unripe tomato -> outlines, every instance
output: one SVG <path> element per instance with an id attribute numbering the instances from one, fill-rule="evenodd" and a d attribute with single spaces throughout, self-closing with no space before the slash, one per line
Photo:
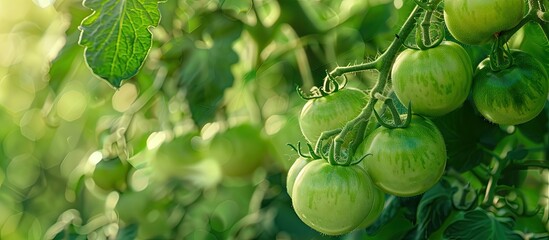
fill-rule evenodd
<path id="1" fill-rule="evenodd" d="M 127 161 L 121 161 L 118 157 L 111 159 L 104 159 L 97 163 L 94 170 L 92 174 L 92 178 L 97 187 L 109 192 L 113 191 L 117 191 L 122 192 L 128 187 L 127 180 L 129 172 L 132 167 Z"/>
<path id="2" fill-rule="evenodd" d="M 473 73 L 472 64 L 467 52 L 458 44 L 448 41 L 444 41 L 439 46 L 424 50 L 407 49 L 400 53 L 395 62 L 392 69 L 392 75 L 394 91 L 401 102 L 406 105 L 411 101 L 413 112 L 427 116 L 440 116 L 448 113 L 460 107 L 466 99 L 469 94 L 471 86 Z"/>
<path id="3" fill-rule="evenodd" d="M 524 123 L 536 117 L 543 109 L 548 96 L 549 86 L 549 77 L 543 65 L 532 56 L 524 52 L 516 50 L 512 52 L 513 60 L 513 64 L 508 68 L 494 73 L 490 68 L 490 59 L 486 59 L 480 63 L 474 78 L 472 94 L 474 103 L 478 110 L 484 117 L 490 121 L 498 124 L 513 125 Z"/>
<path id="4" fill-rule="evenodd" d="M 261 166 L 264 160 L 268 155 L 268 148 L 266 142 L 261 135 L 261 130 L 258 128 L 248 123 L 245 123 L 240 125 L 232 127 L 223 132 L 216 134 L 210 142 L 208 151 L 211 157 L 218 161 L 220 163 L 223 174 L 230 177 L 243 177 L 251 175 L 257 168 Z"/>
<path id="5" fill-rule="evenodd" d="M 444 171 L 447 158 L 446 148 L 442 134 L 432 122 L 426 118 L 414 114 L 410 125 L 405 128 L 400 128 L 390 129 L 383 126 L 373 131 L 359 147 L 355 156 L 362 156 L 366 154 L 371 154 L 361 162 L 378 188 L 390 194 L 405 197 L 418 195 L 426 191 L 438 182 Z"/>
<path id="6" fill-rule="evenodd" d="M 310 159 L 302 157 L 298 157 L 292 165 L 289 170 L 287 175 L 286 182 L 287 192 L 291 198 L 292 194 L 293 186 L 298 175 L 305 166 L 307 164 L 313 160 L 311 159 Z"/>
<path id="7" fill-rule="evenodd" d="M 385 194 L 380 190 L 376 187 L 375 186 L 376 190 L 374 192 L 374 201 L 371 207 L 370 213 L 368 215 L 356 229 L 360 229 L 368 227 L 371 225 L 379 218 L 383 211 L 385 203 Z"/>
<path id="8" fill-rule="evenodd" d="M 359 89 L 351 88 L 345 88 L 324 97 L 309 100 L 304 106 L 301 112 L 299 122 L 301 130 L 305 138 L 314 146 L 316 143 L 322 132 L 333 130 L 344 127 L 346 123 L 358 116 L 370 99 L 368 95 Z"/>
<path id="9" fill-rule="evenodd" d="M 312 228 L 322 233 L 329 235 L 339 235 L 348 233 L 355 229 L 369 216 L 372 211 L 372 206 L 376 201 L 379 196 L 375 191 L 381 191 L 374 187 L 374 186 L 367 173 L 361 167 L 356 165 L 348 166 L 339 166 L 331 165 L 327 162 L 323 160 L 316 160 L 307 164 L 298 175 L 292 190 L 292 204 L 297 214 L 302 221 Z"/>
<path id="10" fill-rule="evenodd" d="M 486 43 L 495 38 L 495 34 L 515 27 L 522 19 L 525 13 L 525 0 L 446 0 L 444 3 L 444 19 L 450 33 L 459 41 L 468 44 L 476 45 Z"/>
<path id="11" fill-rule="evenodd" d="M 194 138 L 200 139 L 198 132 L 191 132 L 174 138 L 170 141 L 164 142 L 156 149 L 153 149 L 154 156 L 150 158 L 150 164 L 155 175 L 165 179 L 174 178 L 184 178 L 186 174 L 189 170 L 189 166 L 196 164 L 203 159 L 203 154 L 198 143 L 192 141 Z"/>

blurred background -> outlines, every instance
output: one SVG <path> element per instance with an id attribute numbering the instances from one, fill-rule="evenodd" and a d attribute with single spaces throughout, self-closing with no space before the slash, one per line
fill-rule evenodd
<path id="1" fill-rule="evenodd" d="M 391 42 L 397 29 L 409 14 L 414 1 L 392 0 L 297 1 L 293 0 L 169 0 L 159 5 L 162 17 L 159 27 L 151 29 L 154 37 L 153 46 L 141 71 L 117 90 L 91 73 L 83 56 L 84 48 L 78 45 L 80 21 L 93 12 L 74 0 L 32 0 L 16 1 L 0 0 L 0 239 L 333 239 L 317 233 L 303 224 L 295 215 L 285 188 L 285 174 L 298 155 L 285 144 L 303 142 L 297 119 L 304 102 L 295 91 L 296 85 L 307 89 L 321 83 L 326 71 L 338 66 L 358 63 L 375 57 Z M 350 84 L 365 89 L 371 86 L 375 72 L 348 75 Z M 378 239 L 389 239 L 400 230 L 381 228 Z M 358 232 L 339 238 L 348 239 L 368 239 Z"/>

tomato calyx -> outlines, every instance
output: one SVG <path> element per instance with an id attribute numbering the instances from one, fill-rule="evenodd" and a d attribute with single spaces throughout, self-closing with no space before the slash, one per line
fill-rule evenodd
<path id="1" fill-rule="evenodd" d="M 327 96 L 330 94 L 337 92 L 345 87 L 347 83 L 347 78 L 344 74 L 342 79 L 344 79 L 342 83 L 338 83 L 335 77 L 326 70 L 327 77 L 324 82 L 322 87 L 313 86 L 310 90 L 308 94 L 303 91 L 298 85 L 296 88 L 296 90 L 300 97 L 305 100 L 308 100 L 320 98 Z"/>
<path id="2" fill-rule="evenodd" d="M 402 122 L 401 117 L 398 113 L 394 104 L 393 100 L 390 98 L 383 97 L 384 103 L 384 104 L 390 108 L 391 114 L 393 118 L 393 122 L 392 123 L 388 122 L 380 116 L 378 112 L 374 109 L 373 112 L 379 124 L 386 128 L 390 129 L 401 128 L 406 128 L 410 125 L 412 118 L 412 111 L 411 102 L 408 103 L 406 118 L 404 122 Z M 375 95 L 377 99 L 381 98 L 382 96 Z"/>
<path id="3" fill-rule="evenodd" d="M 322 150 L 317 154 L 311 144 L 307 143 L 308 153 L 304 153 L 301 149 L 301 142 L 298 142 L 297 147 L 291 144 L 286 144 L 290 147 L 301 157 L 309 159 L 323 159 L 328 161 L 331 165 L 338 166 L 350 166 L 358 164 L 368 156 L 372 154 L 366 154 L 362 156 L 357 160 L 353 159 L 354 154 L 356 150 L 354 150 L 351 148 L 348 149 L 347 154 L 342 154 L 345 156 L 342 162 L 338 161 L 338 157 L 335 153 L 335 144 L 328 146 L 328 154 L 325 153 L 326 149 Z M 320 146 L 321 150 L 323 147 L 321 144 Z"/>
<path id="4" fill-rule="evenodd" d="M 497 72 L 508 68 L 513 65 L 513 59 L 511 51 L 507 45 L 506 41 L 502 38 L 496 35 L 496 41 L 493 43 L 489 57 L 489 58 L 494 60 L 490 62 L 490 68 L 493 72 Z"/>
<path id="5" fill-rule="evenodd" d="M 320 157 L 315 152 L 311 144 L 307 143 L 308 150 L 309 152 L 308 154 L 304 153 L 303 152 L 301 149 L 301 142 L 298 142 L 296 147 L 290 143 L 286 144 L 290 147 L 301 157 L 309 159 L 319 159 Z"/>

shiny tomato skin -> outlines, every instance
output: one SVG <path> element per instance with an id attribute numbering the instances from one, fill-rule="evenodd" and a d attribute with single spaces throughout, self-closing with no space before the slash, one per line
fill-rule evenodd
<path id="1" fill-rule="evenodd" d="M 466 44 L 477 45 L 485 44 L 494 39 L 496 34 L 502 31 L 510 29 L 516 26 L 522 19 L 525 13 L 526 6 L 523 0 L 446 0 L 444 3 L 444 19 L 450 33 L 459 41 Z"/>
<path id="2" fill-rule="evenodd" d="M 370 98 L 368 95 L 361 90 L 354 88 L 345 88 L 326 96 L 309 100 L 302 109 L 299 120 L 300 128 L 304 136 L 311 144 L 315 145 L 322 132 L 336 129 L 344 127 L 346 123 L 359 115 L 363 108 L 368 102 Z"/>
<path id="3" fill-rule="evenodd" d="M 365 154 L 371 154 L 362 161 L 362 165 L 367 171 L 378 188 L 389 194 L 404 197 L 415 196 L 425 192 L 438 182 L 443 174 L 446 164 L 447 158 L 447 154 L 443 136 L 434 124 L 428 119 L 418 115 L 414 115 L 411 123 L 408 127 L 391 129 L 385 127 L 381 127 L 373 131 L 359 147 L 356 156 L 362 156 Z"/>
<path id="4" fill-rule="evenodd" d="M 513 60 L 513 65 L 506 69 L 494 72 L 490 68 L 490 59 L 486 59 L 480 63 L 474 78 L 472 94 L 474 103 L 480 113 L 489 121 L 497 124 L 510 125 L 515 125 L 524 123 L 529 121 L 538 115 L 543 109 L 547 99 L 549 88 L 549 77 L 543 65 L 532 56 L 522 51 L 515 50 L 512 52 Z"/>
<path id="5" fill-rule="evenodd" d="M 301 220 L 312 228 L 322 233 L 329 235 L 339 235 L 349 233 L 358 227 L 370 213 L 376 197 L 379 196 L 373 191 L 380 191 L 375 188 L 368 175 L 359 165 L 347 166 L 340 166 L 330 165 L 327 161 L 321 160 L 317 160 L 309 163 L 304 167 L 297 177 L 292 192 L 292 203 L 295 211 Z"/>
<path id="6" fill-rule="evenodd" d="M 400 101 L 405 105 L 411 102 L 413 111 L 424 116 L 441 116 L 450 112 L 461 106 L 469 94 L 472 82 L 473 71 L 471 61 L 466 51 L 459 45 L 453 42 L 447 41 L 443 41 L 439 46 L 424 50 L 407 49 L 400 53 L 393 66 L 392 73 L 393 88 Z"/>
<path id="7" fill-rule="evenodd" d="M 374 201 L 371 207 L 370 213 L 368 215 L 357 228 L 358 229 L 366 228 L 367 227 L 371 225 L 379 218 L 383 211 L 385 203 L 385 196 L 384 192 L 375 187 L 374 194 L 375 194 Z"/>

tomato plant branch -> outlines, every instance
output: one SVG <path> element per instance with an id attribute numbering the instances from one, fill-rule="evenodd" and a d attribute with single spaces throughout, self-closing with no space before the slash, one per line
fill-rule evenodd
<path id="1" fill-rule="evenodd" d="M 338 135 L 334 137 L 333 143 L 334 145 L 334 152 L 335 156 L 341 156 L 341 149 L 346 135 L 354 128 L 363 124 L 367 124 L 373 111 L 374 107 L 378 100 L 379 99 L 375 98 L 376 94 L 382 94 L 389 79 L 392 65 L 395 60 L 404 41 L 414 28 L 416 24 L 416 20 L 415 16 L 424 10 L 419 6 L 416 6 L 410 14 L 393 41 L 391 43 L 387 50 L 374 61 L 365 65 L 371 67 L 376 67 L 379 71 L 378 79 L 371 92 L 371 99 L 358 116 L 346 124 Z M 344 74 L 346 70 L 365 70 L 360 68 L 346 68 L 342 71 L 341 69 L 336 72 L 337 68 L 332 72 Z M 351 162 L 350 158 L 354 156 L 348 156 L 347 162 Z M 355 139 L 354 142 L 359 142 L 363 139 Z M 338 74 L 332 74 L 332 76 L 336 76 Z M 350 152 L 354 152 L 353 148 Z M 356 135 L 361 137 L 361 134 Z"/>
<path id="2" fill-rule="evenodd" d="M 482 204 L 483 207 L 488 207 L 492 205 L 493 205 L 493 203 L 497 188 L 497 183 L 501 177 L 502 175 L 503 170 L 506 168 L 509 163 L 510 158 L 504 157 L 506 158 L 495 158 L 498 160 L 494 163 L 496 163 L 492 169 L 491 174 L 491 176 L 486 187 L 486 190 L 484 198 Z"/>
<path id="3" fill-rule="evenodd" d="M 426 49 L 432 44 L 431 41 L 430 28 L 431 24 L 431 20 L 433 13 L 433 11 L 426 11 L 424 16 L 420 24 L 417 29 L 419 35 L 420 32 L 421 36 L 417 39 L 416 39 L 418 47 L 421 49 Z"/>
<path id="4" fill-rule="evenodd" d="M 325 79 L 326 81 L 328 78 L 330 74 L 332 77 L 338 77 L 343 75 L 344 74 L 349 73 L 362 71 L 372 69 L 377 69 L 378 62 L 379 58 L 371 62 L 368 62 L 356 65 L 346 66 L 339 66 L 332 70 Z"/>

